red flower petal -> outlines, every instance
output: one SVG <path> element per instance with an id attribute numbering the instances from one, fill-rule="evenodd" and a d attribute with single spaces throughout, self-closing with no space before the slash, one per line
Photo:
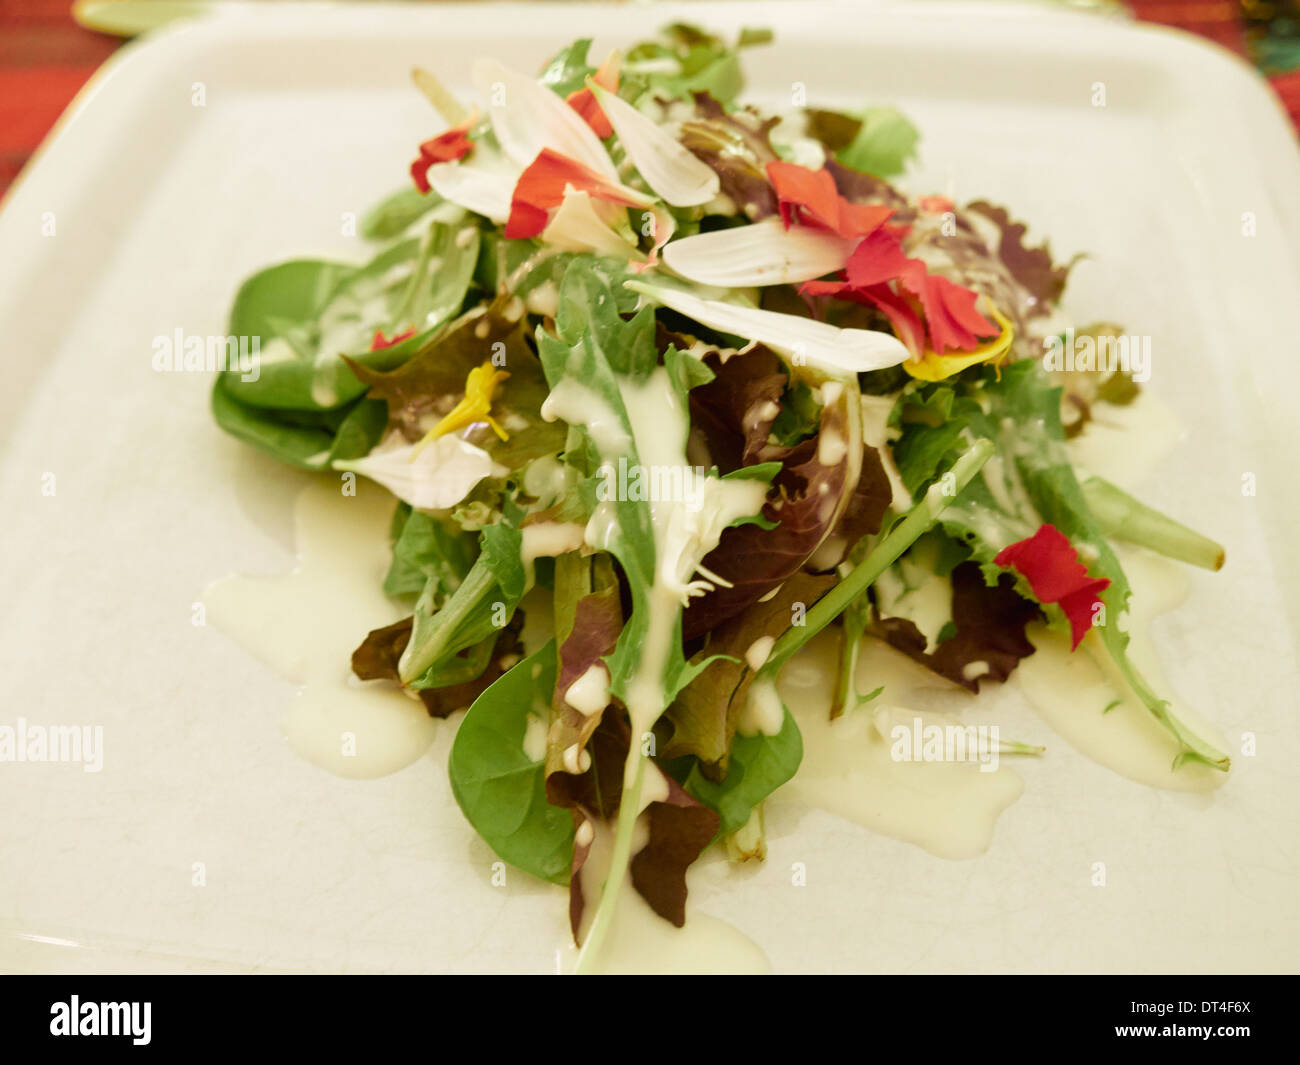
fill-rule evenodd
<path id="1" fill-rule="evenodd" d="M 404 331 L 396 334 L 391 339 L 385 339 L 382 330 L 376 330 L 371 342 L 369 350 L 373 352 L 392 347 L 415 335 L 415 328 L 411 327 Z"/>
<path id="2" fill-rule="evenodd" d="M 904 296 L 897 293 L 886 284 L 878 284 L 862 290 L 862 295 L 888 317 L 898 337 L 915 357 L 919 358 L 925 347 L 925 325 L 914 304 Z"/>
<path id="3" fill-rule="evenodd" d="M 419 145 L 419 154 L 410 167 L 411 176 L 418 190 L 426 194 L 431 190 L 426 176 L 428 167 L 436 163 L 454 161 L 463 158 L 473 148 L 473 143 L 467 135 L 474 119 L 472 115 L 466 122 L 453 127 Z"/>
<path id="4" fill-rule="evenodd" d="M 903 340 L 917 356 L 927 346 L 940 355 L 949 349 L 968 351 L 979 346 L 979 338 L 997 335 L 1001 329 L 984 318 L 975 308 L 979 294 L 938 276 L 930 275 L 923 260 L 908 258 L 902 250 L 900 228 L 882 224 L 859 243 L 845 265 L 842 283 L 811 282 L 800 288 L 803 295 L 827 295 L 873 305 L 887 314 Z M 924 330 L 915 309 L 903 292 L 913 295 L 924 311 Z M 888 283 L 898 281 L 899 290 L 891 290 Z"/>
<path id="5" fill-rule="evenodd" d="M 585 87 L 572 93 L 565 99 L 603 141 L 614 133 L 612 127 L 589 87 Z M 621 56 L 616 50 L 610 54 L 591 78 L 594 83 L 607 90 L 616 93 L 619 87 Z"/>
<path id="6" fill-rule="evenodd" d="M 831 231 L 845 238 L 865 237 L 874 231 L 893 214 L 893 209 L 879 205 L 853 204 L 839 194 L 831 174 L 826 169 L 814 170 L 790 162 L 776 161 L 767 164 L 767 174 L 777 195 L 780 214 L 787 228 L 795 221 Z"/>
<path id="7" fill-rule="evenodd" d="M 509 240 L 539 236 L 545 228 L 551 211 L 561 204 L 568 189 L 586 192 L 594 198 L 626 206 L 645 206 L 647 202 L 583 164 L 548 148 L 542 150 L 521 175 L 513 191 L 510 214 L 505 229 L 505 235 Z"/>
<path id="8" fill-rule="evenodd" d="M 851 284 L 858 287 L 872 286 L 893 280 L 899 277 L 911 261 L 903 252 L 900 241 L 887 227 L 881 227 L 860 242 L 845 265 L 845 278 Z"/>
<path id="9" fill-rule="evenodd" d="M 585 87 L 571 93 L 565 100 L 584 120 L 602 141 L 611 136 L 613 132 L 611 124 L 601 108 L 590 88 Z"/>
<path id="10" fill-rule="evenodd" d="M 1100 602 L 1099 594 L 1112 583 L 1106 578 L 1089 578 L 1085 566 L 1079 562 L 1077 553 L 1063 534 L 1053 526 L 1045 522 L 1033 536 L 1004 548 L 994 559 L 996 565 L 1014 568 L 1027 580 L 1036 599 L 1042 604 L 1057 603 L 1069 621 L 1072 633 L 1072 649 L 1076 648 L 1092 625 L 1096 607 Z"/>
<path id="11" fill-rule="evenodd" d="M 978 336 L 994 336 L 1000 332 L 999 327 L 988 321 L 974 309 L 979 294 L 938 276 L 929 274 L 923 262 L 912 259 L 900 276 L 900 282 L 906 289 L 919 299 L 924 310 L 931 349 L 940 354 L 949 349 L 970 351 L 979 345 Z"/>
<path id="12" fill-rule="evenodd" d="M 923 212 L 940 214 L 954 211 L 954 205 L 952 200 L 945 196 L 939 195 L 932 195 L 919 198 L 918 205 Z"/>
<path id="13" fill-rule="evenodd" d="M 991 337 L 1002 331 L 974 308 L 979 295 L 945 278 L 933 276 L 921 259 L 910 259 L 905 255 L 896 226 L 881 226 L 861 240 L 844 266 L 844 282 L 812 281 L 800 288 L 802 295 L 827 295 L 877 307 L 888 316 L 900 338 L 916 356 L 927 346 L 941 354 L 950 347 L 963 352 L 979 346 L 979 337 Z M 923 321 L 905 292 L 916 297 L 926 316 Z M 891 281 L 898 281 L 898 291 L 888 286 Z"/>

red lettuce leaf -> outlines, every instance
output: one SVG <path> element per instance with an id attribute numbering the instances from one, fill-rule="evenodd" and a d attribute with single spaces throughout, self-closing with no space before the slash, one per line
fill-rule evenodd
<path id="1" fill-rule="evenodd" d="M 687 891 L 685 875 L 688 868 L 716 836 L 720 826 L 720 817 L 715 811 L 697 801 L 668 776 L 664 775 L 669 791 L 667 800 L 650 803 L 644 815 L 648 821 L 649 835 L 645 846 L 631 858 L 630 872 L 633 885 L 656 913 L 678 927 L 684 926 Z"/>
<path id="2" fill-rule="evenodd" d="M 1005 681 L 1021 659 L 1034 653 L 1034 647 L 1024 635 L 1026 624 L 1042 616 L 1037 606 L 1016 592 L 1014 579 L 1004 574 L 995 587 L 986 584 L 979 564 L 967 561 L 952 570 L 952 621 L 956 632 L 927 655 L 925 637 L 910 619 L 877 616 L 870 631 L 927 668 L 953 682 L 977 694 L 982 680 Z M 977 677 L 967 676 L 966 667 L 975 662 L 986 662 L 989 670 Z"/>
<path id="3" fill-rule="evenodd" d="M 683 639 L 691 642 L 754 605 L 770 591 L 799 571 L 832 532 L 844 513 L 845 496 L 862 483 L 848 484 L 849 462 L 826 465 L 817 458 L 820 432 L 832 432 L 848 437 L 841 406 L 823 407 L 819 434 L 789 447 L 762 443 L 771 427 L 771 418 L 758 413 L 784 387 L 785 377 L 778 359 L 764 348 L 721 360 L 715 352 L 704 359 L 715 375 L 714 380 L 690 392 L 691 422 L 700 431 L 712 459 L 724 473 L 755 462 L 780 461 L 783 467 L 774 478 L 762 516 L 777 528 L 751 524 L 724 529 L 717 547 L 704 559 L 704 567 L 729 582 L 692 601 L 683 614 Z M 863 468 L 871 471 L 854 524 L 869 527 L 873 521 L 867 505 L 873 500 L 885 501 L 877 477 L 880 457 L 866 455 L 864 448 Z M 877 527 L 883 504 L 875 518 Z"/>
<path id="4" fill-rule="evenodd" d="M 717 834 L 721 822 L 718 813 L 688 795 L 653 762 L 647 768 L 647 774 L 658 774 L 668 791 L 667 799 L 650 803 L 641 815 L 648 827 L 647 843 L 631 858 L 630 871 L 633 886 L 659 916 L 679 927 L 685 923 L 686 871 Z M 570 795 L 575 833 L 575 842 L 570 884 L 570 922 L 575 941 L 579 938 L 587 902 L 582 875 L 596 833 L 613 833 L 620 803 L 624 761 L 628 753 L 631 736 L 627 715 L 620 708 L 618 713 L 606 712 L 590 743 L 594 766 Z M 583 824 L 590 824 L 591 838 L 584 842 Z"/>
<path id="5" fill-rule="evenodd" d="M 694 93 L 697 116 L 682 123 L 679 136 L 683 145 L 715 171 L 719 178 L 720 189 L 751 221 L 774 215 L 778 210 L 777 197 L 766 173 L 766 166 L 779 158 L 769 139 L 772 127 L 780 121 L 778 117 L 764 118 L 748 108 L 728 112 L 707 92 Z"/>
<path id="6" fill-rule="evenodd" d="M 1026 226 L 1013 220 L 1005 209 L 985 201 L 977 201 L 967 205 L 965 210 L 982 216 L 997 226 L 1000 234 L 1000 244 L 991 250 L 1000 258 L 1012 276 L 1040 302 L 1053 303 L 1061 298 L 1072 263 L 1060 267 L 1054 266 L 1048 245 L 1030 247 L 1025 244 Z"/>

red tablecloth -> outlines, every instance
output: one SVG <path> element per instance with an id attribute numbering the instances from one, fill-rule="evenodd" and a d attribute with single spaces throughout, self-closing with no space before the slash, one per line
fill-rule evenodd
<path id="1" fill-rule="evenodd" d="M 7 188 L 81 86 L 120 43 L 119 39 L 88 31 L 74 23 L 70 14 L 71 0 L 0 0 L 0 192 Z M 1130 0 L 1130 7 L 1144 20 L 1180 27 L 1205 36 L 1244 56 L 1246 49 L 1240 12 L 1236 0 Z M 1270 80 L 1300 129 L 1300 69 Z"/>

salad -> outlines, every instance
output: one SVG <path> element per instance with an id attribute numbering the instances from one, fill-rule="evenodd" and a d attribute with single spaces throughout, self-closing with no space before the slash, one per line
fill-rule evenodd
<path id="1" fill-rule="evenodd" d="M 1038 620 L 1105 655 L 1188 760 L 1227 770 L 1229 757 L 1181 718 L 1129 661 L 1124 616 L 1131 592 L 1111 542 L 1120 539 L 1209 570 L 1223 565 L 1221 547 L 1100 478 L 1077 476 L 1064 448 L 1101 406 L 1131 403 L 1140 385 L 1123 367 L 1051 367 L 1044 353 L 1084 337 L 1102 347 L 1120 334 L 1112 324 L 1073 328 L 1057 308 L 1071 264 L 1057 264 L 1001 206 L 906 194 L 895 186 L 919 138 L 903 114 L 880 106 L 850 113 L 808 106 L 770 115 L 741 103 L 740 52 L 769 38 L 749 30 L 733 45 L 691 26 L 672 25 L 657 39 L 600 57 L 581 39 L 552 57 L 535 77 L 482 58 L 473 66 L 474 101 L 460 99 L 424 70 L 413 78 L 447 127 L 418 146 L 406 185 L 367 214 L 361 233 L 377 247 L 368 263 L 292 260 L 249 277 L 236 295 L 228 332 L 260 340 L 260 373 L 221 372 L 211 398 L 221 428 L 296 468 L 375 481 L 395 496 L 385 593 L 408 608 L 404 621 L 359 635 L 350 666 L 357 678 L 397 686 L 439 718 L 463 710 L 448 769 L 463 814 L 501 860 L 568 889 L 580 970 L 600 951 L 625 883 L 667 922 L 684 923 L 687 868 L 715 842 L 738 860 L 763 856 L 763 802 L 798 770 L 800 732 L 775 685 L 783 666 L 818 633 L 836 632 L 840 648 L 832 714 L 872 713 L 872 678 L 856 676 L 860 640 L 870 633 L 969 693 L 1006 680 L 1033 649 L 1024 628 Z M 940 615 L 918 609 L 919 587 L 939 588 Z"/>

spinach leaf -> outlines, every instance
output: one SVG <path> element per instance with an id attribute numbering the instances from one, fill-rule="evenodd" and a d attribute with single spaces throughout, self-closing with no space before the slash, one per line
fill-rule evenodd
<path id="1" fill-rule="evenodd" d="M 464 303 L 478 255 L 478 229 L 434 221 L 423 239 L 403 239 L 383 250 L 361 268 L 310 260 L 286 263 L 258 273 L 243 283 L 232 308 L 228 330 L 231 336 L 257 338 L 261 354 L 256 379 L 226 370 L 227 384 L 246 405 L 291 410 L 328 410 L 347 403 L 366 390 L 342 357 L 346 355 L 367 368 L 384 372 L 403 364 L 435 330 L 459 312 Z M 376 330 L 392 336 L 412 327 L 417 332 L 402 342 L 371 351 Z"/>
<path id="2" fill-rule="evenodd" d="M 720 783 L 710 780 L 702 773 L 698 763 L 694 764 L 683 782 L 686 791 L 701 802 L 717 811 L 721 818 L 719 836 L 729 835 L 743 827 L 748 821 L 755 807 L 775 790 L 794 776 L 802 759 L 802 739 L 793 717 L 787 708 L 781 729 L 776 735 L 737 733 L 732 741 L 727 773 Z"/>
<path id="3" fill-rule="evenodd" d="M 540 76 L 539 81 L 562 97 L 567 97 L 571 94 L 584 88 L 587 77 L 595 74 L 597 70 L 588 63 L 588 53 L 592 42 L 591 38 L 580 38 L 558 52 L 546 64 Z"/>
<path id="4" fill-rule="evenodd" d="M 408 184 L 390 195 L 369 210 L 361 221 L 360 232 L 365 239 L 373 241 L 389 240 L 400 236 L 420 218 L 444 201 L 434 193 L 425 194 Z"/>
<path id="5" fill-rule="evenodd" d="M 460 725 L 452 747 L 449 764 L 450 783 L 457 802 L 469 822 L 500 858 L 517 868 L 559 885 L 568 883 L 572 857 L 574 832 L 570 812 L 548 803 L 545 791 L 545 763 L 531 758 L 523 748 L 531 717 L 546 723 L 556 670 L 555 641 L 550 642 L 503 675 L 473 703 Z"/>
<path id="6" fill-rule="evenodd" d="M 211 397 L 211 406 L 215 421 L 224 431 L 294 467 L 316 471 L 329 469 L 333 461 L 351 459 L 365 455 L 379 441 L 388 420 L 384 402 L 364 398 L 332 411 L 281 411 L 247 405 L 231 394 L 230 379 L 223 374 L 216 377 Z"/>

